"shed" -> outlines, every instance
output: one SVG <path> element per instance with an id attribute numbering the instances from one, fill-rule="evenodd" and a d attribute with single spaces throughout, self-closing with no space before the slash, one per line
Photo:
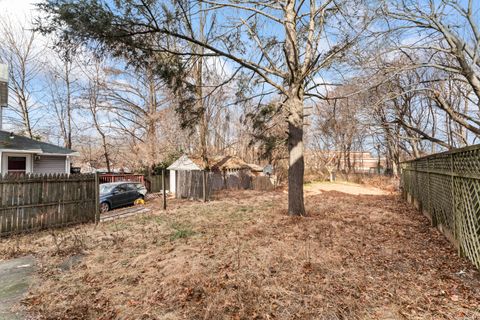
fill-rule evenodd
<path id="1" fill-rule="evenodd" d="M 206 162 L 202 157 L 187 155 L 183 155 L 168 167 L 169 172 L 170 192 L 175 194 L 178 198 L 200 198 L 199 192 L 203 193 L 203 171 L 207 171 L 206 178 L 207 178 L 208 192 L 223 189 L 249 189 L 251 185 L 252 168 L 243 160 L 235 156 L 227 156 L 223 155 L 206 158 Z"/>
<path id="2" fill-rule="evenodd" d="M 167 169 L 169 172 L 169 188 L 171 193 L 176 193 L 177 179 L 177 175 L 176 177 L 178 171 L 200 171 L 204 169 L 204 166 L 198 164 L 194 162 L 191 158 L 186 155 L 182 155 L 182 156 L 170 165 Z M 197 160 L 198 163 L 198 159 Z"/>

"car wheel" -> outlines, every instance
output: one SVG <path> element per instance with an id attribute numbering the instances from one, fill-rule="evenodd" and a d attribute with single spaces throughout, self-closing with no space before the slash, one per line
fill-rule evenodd
<path id="1" fill-rule="evenodd" d="M 145 197 L 141 196 L 134 201 L 134 205 L 141 205 L 145 204 L 144 198 Z"/>
<path id="2" fill-rule="evenodd" d="M 110 205 L 106 202 L 102 202 L 100 205 L 100 211 L 101 213 L 105 213 L 109 211 L 110 209 Z"/>

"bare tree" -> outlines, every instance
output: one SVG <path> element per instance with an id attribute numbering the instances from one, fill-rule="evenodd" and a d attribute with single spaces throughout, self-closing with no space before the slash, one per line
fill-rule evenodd
<path id="1" fill-rule="evenodd" d="M 102 118 L 101 114 L 103 110 L 102 105 L 102 89 L 105 84 L 105 77 L 102 64 L 100 60 L 95 58 L 92 58 L 85 67 L 84 72 L 88 79 L 88 81 L 84 90 L 84 94 L 88 110 L 92 118 L 94 128 L 101 138 L 101 146 L 106 167 L 108 172 L 111 172 L 112 168 L 110 152 L 111 152 L 111 146 L 108 140 L 106 131 L 102 124 Z"/>
<path id="2" fill-rule="evenodd" d="M 9 90 L 12 97 L 10 101 L 9 109 L 14 113 L 15 117 L 13 121 L 19 120 L 22 129 L 28 137 L 34 138 L 33 130 L 36 120 L 34 113 L 40 106 L 34 97 L 35 93 L 39 93 L 38 80 L 42 67 L 42 57 L 44 48 L 39 42 L 37 33 L 26 28 L 24 24 L 12 20 L 6 17 L 0 17 L 0 62 L 7 64 L 9 68 Z"/>
<path id="3" fill-rule="evenodd" d="M 78 96 L 79 92 L 78 84 L 79 80 L 75 74 L 77 69 L 73 50 L 66 48 L 58 52 L 52 52 L 53 59 L 50 60 L 46 69 L 47 77 L 47 85 L 49 93 L 48 101 L 55 114 L 63 142 L 65 147 L 71 149 L 72 147 L 72 134 L 74 122 L 74 99 Z"/>
<path id="4" fill-rule="evenodd" d="M 411 60 L 402 66 L 403 70 L 415 68 L 435 70 L 435 79 L 430 77 L 431 84 L 420 89 L 435 103 L 435 106 L 446 112 L 452 121 L 477 135 L 480 134 L 480 123 L 477 119 L 480 103 L 480 64 L 478 56 L 480 55 L 480 36 L 478 16 L 479 4 L 471 0 L 461 2 L 446 0 L 425 2 L 417 0 L 409 0 L 400 2 L 384 1 L 384 11 L 387 17 L 393 21 L 391 27 L 402 32 L 395 33 L 399 40 L 394 47 Z M 463 102 L 467 104 L 467 108 L 458 109 L 458 101 L 451 101 L 453 91 L 463 96 Z M 415 41 L 408 43 L 408 38 L 412 34 L 402 34 L 414 30 L 418 32 Z"/>
<path id="5" fill-rule="evenodd" d="M 153 71 L 152 66 L 147 66 L 144 68 L 133 70 L 127 70 L 110 67 L 105 70 L 107 74 L 105 81 L 102 85 L 104 100 L 103 104 L 112 116 L 112 128 L 130 136 L 146 154 L 141 157 L 143 165 L 150 170 L 158 161 L 159 157 L 157 129 L 159 120 L 164 109 L 169 106 L 168 104 L 171 100 L 164 88 L 164 84 Z"/>
<path id="6" fill-rule="evenodd" d="M 303 134 L 304 118 L 304 101 L 309 97 L 324 97 L 318 91 L 319 83 L 317 75 L 341 57 L 344 52 L 357 41 L 369 20 L 368 10 L 351 11 L 352 6 L 360 7 L 361 1 L 341 1 L 325 0 L 269 2 L 261 1 L 223 1 L 213 0 L 182 2 L 183 10 L 174 10 L 169 4 L 131 0 L 122 2 L 114 9 L 93 1 L 77 2 L 51 0 L 41 8 L 50 14 L 57 26 L 69 26 L 63 30 L 82 41 L 87 38 L 98 40 L 105 47 L 116 52 L 133 48 L 149 51 L 170 53 L 176 56 L 221 56 L 250 72 L 261 83 L 281 97 L 283 102 L 279 107 L 284 109 L 288 126 L 289 172 L 288 211 L 290 215 L 304 215 L 305 211 L 303 198 L 304 152 Z M 187 12 L 211 11 L 223 16 L 220 31 L 212 35 L 213 41 L 192 36 L 184 26 L 174 22 Z M 155 34 L 171 38 L 203 48 L 203 52 L 188 50 L 188 46 L 172 47 L 169 42 L 147 43 L 142 39 L 147 34 Z M 92 19 L 92 13 L 101 15 L 101 19 Z M 179 2 L 173 1 L 174 7 Z"/>

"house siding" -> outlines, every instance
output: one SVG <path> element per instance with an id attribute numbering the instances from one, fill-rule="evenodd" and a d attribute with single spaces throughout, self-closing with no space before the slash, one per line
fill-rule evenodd
<path id="1" fill-rule="evenodd" d="M 35 159 L 33 165 L 33 172 L 36 173 L 44 173 L 42 174 L 49 173 L 66 173 L 67 164 L 67 160 L 66 156 L 46 156 L 40 155 L 40 159 Z"/>

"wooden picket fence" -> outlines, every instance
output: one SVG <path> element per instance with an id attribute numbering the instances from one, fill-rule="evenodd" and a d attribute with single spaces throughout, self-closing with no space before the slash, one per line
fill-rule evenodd
<path id="1" fill-rule="evenodd" d="M 44 175 L 34 174 L 20 176 L 16 175 L 0 176 L 0 236 L 42 229 L 60 227 L 82 223 L 99 221 L 99 187 L 98 176 L 91 174 L 72 175 L 60 174 L 48 174 Z"/>
<path id="2" fill-rule="evenodd" d="M 429 218 L 434 226 L 438 227 L 457 248 L 460 254 L 471 260 L 480 269 L 480 145 L 468 147 L 432 155 L 402 163 L 402 187 L 404 197 L 413 204 Z"/>
<path id="3" fill-rule="evenodd" d="M 117 174 L 108 173 L 104 174 L 100 174 L 99 177 L 99 182 L 102 183 L 122 182 L 123 181 L 137 182 L 140 183 L 145 184 L 144 177 L 144 175 L 140 174 Z"/>

